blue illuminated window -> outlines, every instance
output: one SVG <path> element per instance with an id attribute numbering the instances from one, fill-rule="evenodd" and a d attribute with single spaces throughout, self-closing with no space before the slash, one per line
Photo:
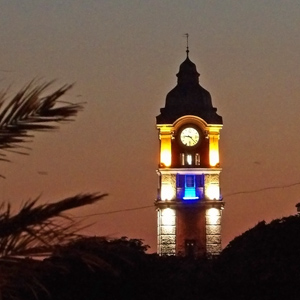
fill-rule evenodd
<path id="1" fill-rule="evenodd" d="M 186 200 L 192 200 L 200 198 L 196 196 L 196 190 L 195 179 L 195 175 L 185 175 L 185 186 L 184 195 L 183 199 Z"/>
<path id="2" fill-rule="evenodd" d="M 194 175 L 190 174 L 186 175 L 177 174 L 176 183 L 177 181 L 177 197 L 178 199 L 187 200 L 193 200 L 202 199 L 203 197 L 204 175 Z"/>
<path id="3" fill-rule="evenodd" d="M 195 186 L 195 175 L 185 175 L 185 187 L 192 188 L 196 187 Z"/>

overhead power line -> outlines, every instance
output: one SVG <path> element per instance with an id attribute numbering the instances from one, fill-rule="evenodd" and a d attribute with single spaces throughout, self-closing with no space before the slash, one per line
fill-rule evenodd
<path id="1" fill-rule="evenodd" d="M 286 185 L 280 185 L 268 187 L 263 188 L 254 190 L 244 191 L 236 192 L 225 195 L 227 194 L 225 194 L 224 197 L 229 197 L 238 195 L 243 194 L 248 194 L 262 192 L 262 191 L 278 189 L 289 188 L 295 186 L 300 185 L 300 182 L 295 182 L 297 183 L 294 183 Z"/>
<path id="2" fill-rule="evenodd" d="M 117 213 L 131 211 L 139 210 L 148 208 L 152 207 L 151 208 L 155 207 L 153 205 L 149 205 L 147 206 L 137 207 L 133 208 L 117 210 L 113 211 L 104 212 L 100 213 L 96 213 L 82 216 L 79 217 L 81 218 L 94 216 L 105 215 Z"/>
<path id="3" fill-rule="evenodd" d="M 228 194 L 225 194 L 224 197 L 226 197 L 226 198 L 234 196 L 243 194 L 247 194 L 256 193 L 268 190 L 280 189 L 289 188 L 295 186 L 300 185 L 300 182 L 295 182 L 295 183 L 284 185 L 280 185 L 262 188 L 253 190 L 245 191 L 241 191 Z M 154 208 L 154 206 L 153 205 L 149 205 L 147 206 L 135 207 L 133 208 L 123 209 L 105 212 L 100 213 L 96 213 L 82 216 L 76 217 L 78 218 L 82 218 L 95 216 L 106 215 L 124 212 L 133 211 L 149 208 Z"/>

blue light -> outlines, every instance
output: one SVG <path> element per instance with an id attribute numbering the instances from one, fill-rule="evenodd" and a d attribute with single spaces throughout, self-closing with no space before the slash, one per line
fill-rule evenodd
<path id="1" fill-rule="evenodd" d="M 195 187 L 186 187 L 184 193 L 184 195 L 183 199 L 186 200 L 193 200 L 198 199 L 200 198 L 196 196 L 196 192 Z"/>

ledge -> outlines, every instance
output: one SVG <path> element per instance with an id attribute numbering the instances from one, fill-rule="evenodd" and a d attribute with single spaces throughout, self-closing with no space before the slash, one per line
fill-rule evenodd
<path id="1" fill-rule="evenodd" d="M 156 200 L 154 204 L 155 204 L 156 207 L 161 208 L 168 208 L 187 207 L 205 207 L 209 208 L 211 207 L 222 208 L 225 206 L 225 202 L 222 200 L 207 200 L 203 199 L 199 200 L 185 200 L 177 199 L 175 200 Z"/>

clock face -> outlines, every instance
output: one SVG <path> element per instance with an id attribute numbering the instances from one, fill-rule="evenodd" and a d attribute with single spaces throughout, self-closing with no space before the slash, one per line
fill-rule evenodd
<path id="1" fill-rule="evenodd" d="M 200 137 L 199 133 L 195 128 L 191 127 L 186 127 L 188 128 L 183 129 L 180 134 L 180 141 L 181 141 L 183 145 L 190 147 L 195 146 L 200 141 Z"/>

